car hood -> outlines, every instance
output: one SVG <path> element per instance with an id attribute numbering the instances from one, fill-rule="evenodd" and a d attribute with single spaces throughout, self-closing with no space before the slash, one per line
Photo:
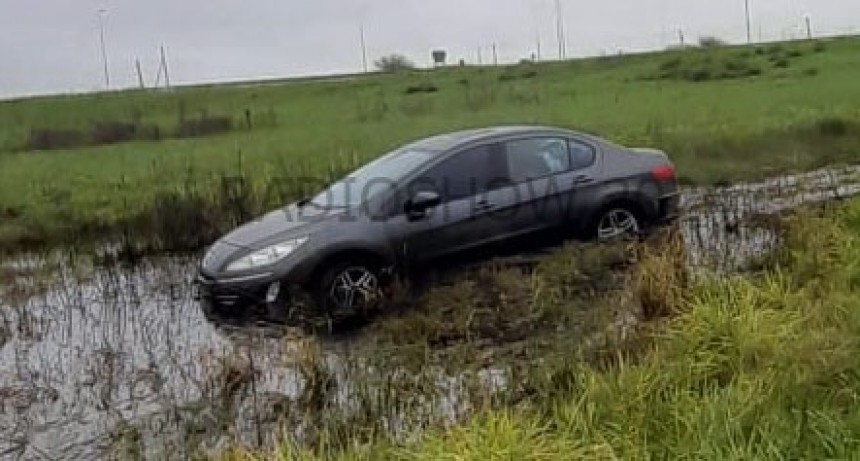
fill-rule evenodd
<path id="1" fill-rule="evenodd" d="M 293 238 L 308 236 L 318 231 L 321 227 L 335 223 L 348 214 L 348 209 L 326 209 L 311 205 L 301 206 L 294 204 L 269 213 L 255 220 L 245 224 L 225 235 L 209 248 L 201 264 L 207 271 L 216 272 L 220 270 L 230 262 L 250 252 Z"/>
<path id="2" fill-rule="evenodd" d="M 304 236 L 321 226 L 337 220 L 347 214 L 347 209 L 330 209 L 320 208 L 312 205 L 300 206 L 294 204 L 287 207 L 269 213 L 251 222 L 244 224 L 221 238 L 221 242 L 235 246 L 253 250 L 260 249 L 290 238 Z"/>

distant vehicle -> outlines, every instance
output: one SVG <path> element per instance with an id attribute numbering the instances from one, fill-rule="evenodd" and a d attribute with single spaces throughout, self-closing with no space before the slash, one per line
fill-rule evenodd
<path id="1" fill-rule="evenodd" d="M 254 307 L 286 310 L 297 289 L 310 294 L 320 312 L 337 318 L 348 317 L 367 310 L 379 300 L 387 273 L 414 274 L 443 264 L 505 253 L 528 247 L 550 246 L 571 238 L 609 240 L 642 233 L 675 217 L 680 197 L 674 167 L 665 153 L 657 150 L 624 148 L 593 136 L 552 127 L 508 126 L 458 132 L 425 139 L 402 147 L 367 164 L 313 198 L 303 200 L 240 227 L 217 241 L 203 257 L 195 284 L 195 298 L 214 311 L 240 311 Z"/>

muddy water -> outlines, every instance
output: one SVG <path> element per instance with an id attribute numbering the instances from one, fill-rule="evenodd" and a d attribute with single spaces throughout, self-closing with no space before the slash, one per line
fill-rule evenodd
<path id="1" fill-rule="evenodd" d="M 190 295 L 189 287 L 196 261 L 191 259 L 152 259 L 131 269 L 78 269 L 76 274 L 66 267 L 51 276 L 59 279 L 43 293 L 18 302 L 6 296 L 0 305 L 0 459 L 97 459 L 119 454 L 150 459 L 186 459 L 200 453 L 215 453 L 232 439 L 250 446 L 272 443 L 284 413 L 295 407 L 290 425 L 299 437 L 306 430 L 300 403 L 314 396 L 306 392 L 306 381 L 320 378 L 307 367 L 322 366 L 339 385 L 332 394 L 333 404 L 348 411 L 359 391 L 342 385 L 351 381 L 354 370 L 361 369 L 364 377 L 378 377 L 358 365 L 364 356 L 355 353 L 359 340 L 354 334 L 323 338 L 321 344 L 274 325 L 247 323 L 237 324 L 206 319 Z M 406 402 L 404 407 L 386 412 L 393 428 L 407 433 L 427 420 L 451 421 L 466 410 L 468 404 L 460 398 L 465 379 L 440 374 L 421 378 L 438 388 L 438 397 L 424 402 Z M 475 377 L 487 390 L 499 386 L 503 379 L 490 371 Z M 40 284 L 27 282 L 25 286 L 38 288 Z M 410 412 L 420 416 L 410 422 Z M 253 371 L 253 379 L 242 374 Z"/>
<path id="2" fill-rule="evenodd" d="M 152 459 L 189 457 L 200 450 L 213 452 L 232 438 L 250 445 L 265 443 L 284 407 L 307 398 L 308 362 L 299 358 L 307 355 L 307 343 L 296 335 L 264 325 L 227 325 L 208 321 L 190 298 L 189 285 L 196 262 L 190 259 L 152 259 L 132 269 L 96 269 L 83 264 L 64 264 L 45 278 L 38 275 L 53 260 L 29 256 L 2 266 L 3 283 L 0 287 L 0 459 L 90 459 L 139 454 Z M 807 203 L 860 194 L 860 166 L 829 170 L 718 189 L 696 189 L 685 191 L 683 228 L 691 266 L 722 271 L 734 269 L 774 246 L 777 235 L 753 218 Z M 360 339 L 349 337 L 324 339 L 319 356 L 327 370 L 342 374 L 360 360 L 356 352 Z M 439 399 L 431 404 L 435 411 L 451 419 L 464 409 L 457 390 L 464 385 L 457 377 L 438 376 Z M 479 378 L 492 388 L 504 385 L 504 376 L 491 372 Z M 342 405 L 350 405 L 350 390 L 339 388 L 336 395 Z M 298 433 L 307 422 L 298 416 L 292 422 Z M 246 370 L 255 370 L 254 380 L 241 378 Z M 403 423 L 404 413 L 391 416 Z"/>
<path id="3" fill-rule="evenodd" d="M 765 254 L 777 244 L 777 238 L 772 227 L 767 225 L 769 217 L 804 204 L 814 204 L 844 199 L 860 195 L 860 165 L 822 169 L 803 174 L 777 177 L 761 182 L 740 184 L 727 187 L 689 189 L 685 191 L 682 202 L 684 213 L 682 227 L 687 245 L 688 263 L 691 267 L 725 272 L 737 269 Z"/>
<path id="4" fill-rule="evenodd" d="M 197 401 L 205 396 L 213 370 L 220 369 L 219 360 L 226 360 L 244 347 L 252 351 L 258 367 L 263 373 L 258 382 L 260 392 L 278 392 L 288 396 L 297 393 L 297 380 L 271 362 L 281 355 L 281 343 L 257 333 L 256 337 L 234 335 L 228 338 L 205 320 L 189 297 L 187 283 L 193 267 L 191 260 L 152 261 L 131 271 L 93 271 L 77 283 L 79 276 L 63 272 L 61 286 L 17 306 L 4 306 L 4 322 L 12 337 L 0 352 L 0 454 L 22 454 L 24 459 L 54 458 L 87 459 L 109 447 L 117 429 L 133 424 L 143 416 Z"/>

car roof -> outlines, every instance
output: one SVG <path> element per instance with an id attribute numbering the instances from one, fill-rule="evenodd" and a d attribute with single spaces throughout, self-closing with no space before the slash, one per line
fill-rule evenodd
<path id="1" fill-rule="evenodd" d="M 488 141 L 494 138 L 515 135 L 546 134 L 569 135 L 574 134 L 584 136 L 583 134 L 556 127 L 532 125 L 511 125 L 507 126 L 498 126 L 459 131 L 429 137 L 413 143 L 405 147 L 414 149 L 438 152 L 444 152 L 473 142 Z"/>

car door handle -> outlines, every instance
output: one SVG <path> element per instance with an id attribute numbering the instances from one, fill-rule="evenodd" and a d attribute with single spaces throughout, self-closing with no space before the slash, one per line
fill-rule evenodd
<path id="1" fill-rule="evenodd" d="M 595 179 L 590 176 L 582 174 L 583 175 L 578 175 L 574 177 L 573 184 L 576 185 L 589 184 L 595 182 Z"/>
<path id="2" fill-rule="evenodd" d="M 474 207 L 473 209 L 477 212 L 486 211 L 492 210 L 495 206 L 495 205 L 485 200 L 480 200 L 482 201 L 477 202 Z"/>

